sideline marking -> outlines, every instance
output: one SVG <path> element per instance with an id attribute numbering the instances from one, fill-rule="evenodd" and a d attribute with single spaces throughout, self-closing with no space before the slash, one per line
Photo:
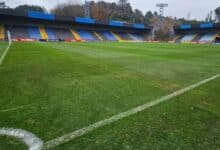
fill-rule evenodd
<path id="1" fill-rule="evenodd" d="M 44 149 L 47 149 L 52 148 L 70 141 L 76 138 L 86 134 L 98 128 L 112 123 L 124 118 L 135 114 L 143 111 L 149 108 L 157 105 L 161 103 L 169 100 L 176 97 L 181 95 L 196 88 L 209 82 L 220 77 L 220 73 L 216 75 L 209 78 L 198 82 L 194 84 L 179 90 L 168 95 L 152 101 L 134 108 L 129 110 L 125 112 L 120 113 L 111 117 L 107 119 L 102 120 L 98 122 L 72 132 L 64 135 L 62 136 L 46 142 L 44 145 Z"/>
<path id="2" fill-rule="evenodd" d="M 8 46 L 0 58 L 0 66 L 1 66 L 10 48 L 12 44 L 10 42 Z"/>
<path id="3" fill-rule="evenodd" d="M 27 131 L 21 129 L 5 128 L 0 128 L 0 136 L 9 136 L 14 137 L 21 140 L 23 142 L 29 147 L 29 150 L 41 150 L 43 146 L 43 141 L 37 137 L 33 134 Z"/>

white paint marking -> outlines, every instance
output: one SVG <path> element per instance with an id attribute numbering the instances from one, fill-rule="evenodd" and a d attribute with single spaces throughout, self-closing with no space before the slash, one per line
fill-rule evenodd
<path id="1" fill-rule="evenodd" d="M 28 105 L 19 106 L 7 109 L 3 110 L 0 110 L 0 113 L 6 112 L 13 111 L 21 109 L 32 106 L 36 104 L 39 104 L 41 102 L 35 102 L 37 103 L 26 104 Z"/>
<path id="2" fill-rule="evenodd" d="M 27 131 L 19 129 L 7 128 L 0 128 L 0 136 L 9 136 L 14 137 L 20 140 L 26 144 L 29 148 L 29 150 L 41 150 L 43 146 L 43 142 L 37 137 L 33 134 Z"/>
<path id="3" fill-rule="evenodd" d="M 10 42 L 8 46 L 0 58 L 0 66 L 1 66 L 10 48 L 12 44 Z"/>
<path id="4" fill-rule="evenodd" d="M 185 88 L 179 90 L 173 93 L 155 100 L 142 105 L 137 107 L 113 116 L 107 119 L 102 120 L 96 123 L 92 124 L 88 126 L 64 135 L 55 139 L 49 141 L 45 143 L 44 148 L 45 149 L 49 149 L 70 141 L 76 138 L 86 134 L 98 128 L 112 123 L 124 118 L 135 114 L 143 111 L 149 108 L 157 105 L 161 103 L 172 99 L 194 89 L 211 81 L 215 79 L 220 77 L 220 74 L 217 74 L 217 75 L 201 81 L 195 84 L 189 86 Z"/>

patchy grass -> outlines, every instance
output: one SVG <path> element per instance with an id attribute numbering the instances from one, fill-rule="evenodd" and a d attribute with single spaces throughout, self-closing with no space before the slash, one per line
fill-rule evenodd
<path id="1" fill-rule="evenodd" d="M 3 64 L 0 68 L 0 127 L 6 127 L 19 128 L 30 131 L 35 134 L 45 142 L 65 134 L 86 126 L 121 112 L 161 97 L 182 88 L 214 75 L 220 73 L 220 53 L 219 46 L 215 45 L 164 44 L 125 43 L 19 43 L 14 43 L 11 48 Z M 219 113 L 220 107 L 219 101 L 220 81 L 216 80 L 202 87 L 168 102 L 122 120 L 113 124 L 97 130 L 59 147 L 56 149 L 145 149 L 149 148 L 156 149 L 214 149 L 220 146 L 218 135 L 220 135 Z M 4 146 L 10 145 L 10 141 Z"/>

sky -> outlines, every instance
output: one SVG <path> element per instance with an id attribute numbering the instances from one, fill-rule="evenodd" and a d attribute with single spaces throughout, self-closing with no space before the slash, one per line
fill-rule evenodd
<path id="1" fill-rule="evenodd" d="M 169 6 L 165 9 L 165 11 L 164 15 L 166 16 L 170 16 L 180 18 L 187 18 L 200 20 L 204 20 L 208 13 L 215 10 L 215 8 L 220 7 L 220 0 L 128 0 L 131 4 L 133 8 L 137 8 L 139 9 L 144 13 L 145 13 L 150 10 L 153 11 L 157 11 L 159 10 L 156 6 L 157 3 L 168 3 Z M 77 1 L 75 0 L 3 0 L 8 6 L 12 7 L 16 7 L 17 5 L 24 4 L 38 5 L 43 6 L 49 10 L 57 5 L 57 4 L 66 2 Z M 116 2 L 119 0 L 106 0 L 104 1 L 112 2 Z M 76 0 L 79 2 L 83 2 L 85 0 Z M 94 0 L 97 1 L 99 0 Z"/>

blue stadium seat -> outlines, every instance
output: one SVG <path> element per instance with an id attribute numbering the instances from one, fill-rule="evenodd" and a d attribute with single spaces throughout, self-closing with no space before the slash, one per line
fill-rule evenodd
<path id="1" fill-rule="evenodd" d="M 39 29 L 36 25 L 36 27 L 33 26 L 28 28 L 30 38 L 35 39 L 41 39 L 41 37 Z"/>
<path id="2" fill-rule="evenodd" d="M 139 41 L 143 41 L 144 39 L 141 35 L 136 33 L 132 33 L 131 35 L 135 38 L 135 40 Z"/>
<path id="3" fill-rule="evenodd" d="M 80 36 L 82 40 L 91 41 L 95 41 L 96 40 L 92 33 L 90 31 L 82 30 L 77 30 L 77 31 Z"/>
<path id="4" fill-rule="evenodd" d="M 181 42 L 190 42 L 195 38 L 196 34 L 187 34 L 183 36 L 181 40 Z"/>
<path id="5" fill-rule="evenodd" d="M 117 41 L 117 40 L 113 34 L 108 31 L 104 31 L 103 33 L 102 31 L 102 35 L 108 40 L 113 41 Z"/>
<path id="6" fill-rule="evenodd" d="M 212 42 L 215 38 L 215 34 L 207 34 L 203 35 L 200 39 L 199 42 L 205 43 L 209 43 Z"/>
<path id="7" fill-rule="evenodd" d="M 51 28 L 47 28 L 45 29 L 48 36 L 48 39 L 53 40 L 58 39 L 58 37 L 57 39 L 53 32 Z"/>

